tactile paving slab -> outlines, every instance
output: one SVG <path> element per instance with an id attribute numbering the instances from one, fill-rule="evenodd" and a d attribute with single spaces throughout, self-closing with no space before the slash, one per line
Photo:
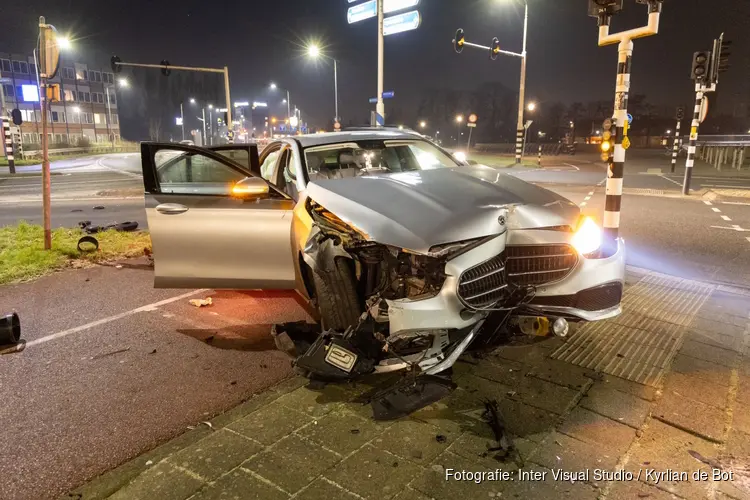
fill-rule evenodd
<path id="1" fill-rule="evenodd" d="M 552 358 L 650 386 L 656 386 L 679 348 L 686 329 L 699 309 L 714 290 L 714 286 L 699 282 L 651 272 L 625 291 L 622 302 L 623 313 L 615 319 L 585 324 L 568 342 L 561 346 L 552 354 Z"/>

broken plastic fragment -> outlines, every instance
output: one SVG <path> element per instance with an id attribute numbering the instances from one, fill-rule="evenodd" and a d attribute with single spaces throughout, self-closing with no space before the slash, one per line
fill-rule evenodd
<path id="1" fill-rule="evenodd" d="M 189 303 L 194 306 L 197 307 L 211 306 L 212 304 L 212 299 L 213 298 L 209 297 L 205 299 L 195 299 L 189 300 Z"/>

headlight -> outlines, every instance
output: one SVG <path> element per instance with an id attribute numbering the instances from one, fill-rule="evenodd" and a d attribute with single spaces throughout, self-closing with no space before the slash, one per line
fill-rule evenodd
<path id="1" fill-rule="evenodd" d="M 460 151 L 453 153 L 454 158 L 455 158 L 461 162 L 465 163 L 467 159 L 467 157 L 465 153 Z"/>
<path id="2" fill-rule="evenodd" d="M 585 255 L 592 253 L 600 248 L 602 241 L 602 229 L 589 217 L 585 217 L 580 224 L 572 239 L 571 243 L 580 254 Z"/>

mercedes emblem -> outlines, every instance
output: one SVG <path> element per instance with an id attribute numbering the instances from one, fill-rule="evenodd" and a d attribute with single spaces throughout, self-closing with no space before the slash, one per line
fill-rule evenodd
<path id="1" fill-rule="evenodd" d="M 498 221 L 501 226 L 504 226 L 506 222 L 506 219 L 504 215 L 502 215 L 498 217 Z"/>

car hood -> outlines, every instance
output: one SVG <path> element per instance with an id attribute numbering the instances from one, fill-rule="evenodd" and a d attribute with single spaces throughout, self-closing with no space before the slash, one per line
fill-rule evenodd
<path id="1" fill-rule="evenodd" d="M 506 229 L 522 229 L 574 225 L 580 211 L 574 203 L 552 192 L 485 166 L 474 166 L 312 181 L 307 187 L 308 196 L 343 220 L 365 233 L 371 241 L 424 253 L 434 246 L 479 238 L 501 233 Z M 507 226 L 502 226 L 497 218 L 506 214 Z"/>

